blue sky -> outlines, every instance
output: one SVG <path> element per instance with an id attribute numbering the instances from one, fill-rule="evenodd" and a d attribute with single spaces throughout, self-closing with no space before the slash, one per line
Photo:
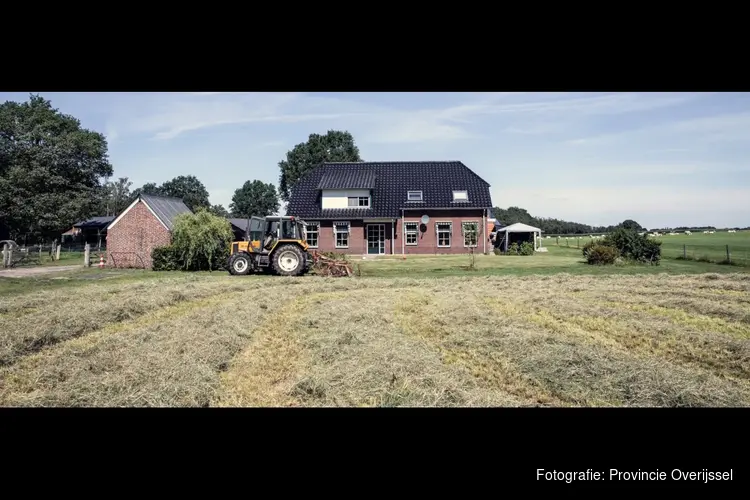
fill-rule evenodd
<path id="1" fill-rule="evenodd" d="M 647 227 L 691 225 L 750 226 L 750 93 L 231 93 L 205 92 L 201 93 L 40 93 L 57 108 L 79 118 L 84 126 L 107 135 L 115 177 L 128 176 L 136 188 L 146 182 L 160 183 L 182 174 L 197 176 L 208 188 L 212 203 L 229 205 L 233 191 L 247 180 L 257 179 L 278 184 L 278 164 L 288 150 L 311 134 L 338 128 L 352 132 L 365 161 L 430 160 L 461 160 L 490 183 L 495 206 L 521 206 L 536 216 L 558 218 L 592 224 L 613 224 L 631 217 Z M 29 93 L 0 93 L 0 100 L 26 101 Z"/>

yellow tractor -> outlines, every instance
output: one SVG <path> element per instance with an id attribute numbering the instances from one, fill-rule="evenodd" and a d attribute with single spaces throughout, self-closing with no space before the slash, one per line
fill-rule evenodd
<path id="1" fill-rule="evenodd" d="M 232 242 L 228 264 L 229 273 L 233 275 L 246 275 L 251 272 L 258 271 L 286 276 L 296 276 L 301 275 L 309 271 L 314 263 L 306 242 L 305 227 L 304 221 L 292 216 L 269 216 L 267 217 L 249 217 L 244 240 Z"/>

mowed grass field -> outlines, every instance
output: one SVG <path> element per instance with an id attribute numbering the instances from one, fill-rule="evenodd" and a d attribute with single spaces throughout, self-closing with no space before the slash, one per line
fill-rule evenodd
<path id="1" fill-rule="evenodd" d="M 476 256 L 474 272 L 466 270 L 468 256 L 391 258 L 357 261 L 361 276 L 351 278 L 231 276 L 225 273 L 166 273 L 88 269 L 48 277 L 0 279 L 0 406 L 750 406 L 750 274 L 732 266 L 676 261 L 657 267 L 597 268 L 580 264 L 579 251 L 557 249 L 530 257 Z"/>
<path id="2" fill-rule="evenodd" d="M 667 234 L 655 238 L 662 243 L 662 257 L 666 259 L 682 258 L 684 251 L 688 259 L 717 263 L 727 259 L 726 246 L 730 246 L 730 260 L 735 264 L 746 266 L 750 266 L 750 231 L 739 231 L 733 234 L 723 231 L 712 234 L 704 234 L 700 232 L 687 235 L 681 233 L 671 236 Z M 552 236 L 542 240 L 543 245 L 552 248 L 577 248 L 578 245 L 582 246 L 590 240 L 589 236 L 583 236 L 579 237 L 569 236 L 567 240 L 563 237 L 559 237 L 559 245 L 556 237 Z"/>

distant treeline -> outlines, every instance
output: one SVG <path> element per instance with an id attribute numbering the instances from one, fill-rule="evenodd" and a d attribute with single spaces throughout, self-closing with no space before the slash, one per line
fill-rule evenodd
<path id="1" fill-rule="evenodd" d="M 506 209 L 493 207 L 493 216 L 503 225 L 508 225 L 516 223 L 522 223 L 536 227 L 548 234 L 559 234 L 564 235 L 602 233 L 608 233 L 622 227 L 634 229 L 640 231 L 647 231 L 648 229 L 642 226 L 635 221 L 629 219 L 615 225 L 603 226 L 593 226 L 586 224 L 561 220 L 553 218 L 540 218 L 532 216 L 527 210 L 519 207 L 510 207 Z M 694 227 L 683 227 L 650 229 L 650 231 L 663 232 L 669 232 L 717 230 L 714 226 L 696 226 Z M 719 230 L 726 229 L 742 230 L 750 228 L 732 227 L 728 228 L 719 228 Z"/>

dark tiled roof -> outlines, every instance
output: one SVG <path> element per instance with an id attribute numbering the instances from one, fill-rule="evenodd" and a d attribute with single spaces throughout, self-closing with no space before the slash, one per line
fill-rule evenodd
<path id="1" fill-rule="evenodd" d="M 429 162 L 376 162 L 354 163 L 324 163 L 301 178 L 293 188 L 286 213 L 309 220 L 322 219 L 356 219 L 376 217 L 400 217 L 402 208 L 445 208 L 460 207 L 485 209 L 493 206 L 488 183 L 459 161 Z M 321 185 L 333 185 L 338 187 L 324 189 L 357 189 L 366 179 L 373 179 L 372 207 L 368 209 L 321 209 Z M 407 202 L 407 191 L 423 191 L 423 202 Z M 466 190 L 469 201 L 453 202 L 453 190 Z"/>
<path id="2" fill-rule="evenodd" d="M 180 198 L 157 196 L 153 195 L 141 194 L 140 197 L 154 212 L 159 219 L 165 224 L 170 231 L 174 228 L 174 220 L 176 216 L 186 213 L 193 213 Z"/>
<path id="3" fill-rule="evenodd" d="M 106 228 L 115 218 L 115 216 L 97 216 L 74 224 L 73 228 L 89 229 L 102 228 Z"/>
<path id="4" fill-rule="evenodd" d="M 332 169 L 325 171 L 322 175 L 318 184 L 318 189 L 373 189 L 375 186 L 375 173 L 373 169 L 352 167 L 344 169 Z"/>

